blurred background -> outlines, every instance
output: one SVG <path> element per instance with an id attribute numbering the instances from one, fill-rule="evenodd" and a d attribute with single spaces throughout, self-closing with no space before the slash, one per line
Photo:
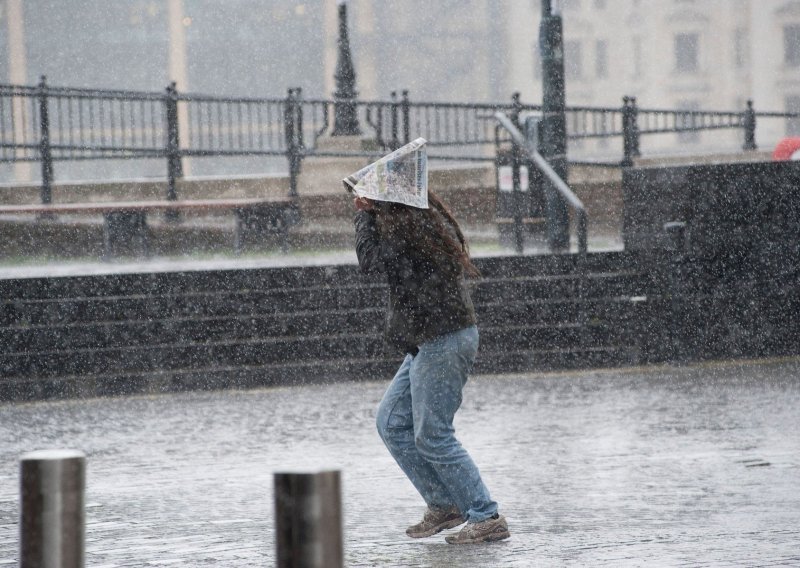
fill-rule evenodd
<path id="1" fill-rule="evenodd" d="M 330 98 L 334 91 L 338 25 L 336 0 L 69 0 L 5 0 L 0 3 L 0 82 L 32 86 L 45 74 L 50 85 L 104 89 L 125 89 L 161 92 L 173 80 L 179 92 L 258 97 L 285 97 L 288 88 L 300 87 L 307 98 Z M 800 2 L 780 0 L 562 0 L 554 3 L 563 16 L 567 105 L 620 107 L 623 95 L 636 96 L 640 108 L 743 111 L 751 98 L 757 111 L 797 112 L 800 108 Z M 528 104 L 540 103 L 542 94 L 538 44 L 540 0 L 350 0 L 348 21 L 360 100 L 387 99 L 391 91 L 408 89 L 411 101 L 506 102 L 516 90 Z M 686 133 L 647 140 L 654 150 L 667 153 L 740 148 L 741 131 L 721 133 Z M 800 121 L 795 118 L 759 124 L 758 143 L 772 145 L 783 136 L 800 134 Z M 575 155 L 610 156 L 606 138 L 570 143 Z M 23 182 L 25 165 L 16 169 Z"/>

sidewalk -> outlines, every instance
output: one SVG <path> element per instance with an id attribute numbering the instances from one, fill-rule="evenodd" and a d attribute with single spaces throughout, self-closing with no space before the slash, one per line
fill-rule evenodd
<path id="1" fill-rule="evenodd" d="M 275 471 L 342 469 L 347 566 L 449 567 L 468 566 L 751 566 L 800 564 L 800 361 L 795 358 L 775 361 L 532 375 L 471 378 L 456 424 L 459 437 L 475 459 L 510 525 L 512 539 L 491 545 L 455 547 L 444 543 L 443 535 L 419 540 L 407 539 L 403 530 L 424 511 L 418 498 L 382 446 L 374 428 L 374 410 L 390 376 L 373 383 L 11 405 L 0 406 L 0 566 L 17 564 L 18 456 L 34 449 L 66 447 L 84 450 L 88 455 L 86 565 L 94 568 L 124 566 L 268 566 L 274 563 L 272 476 Z"/>
<path id="2" fill-rule="evenodd" d="M 114 259 L 110 261 L 94 260 L 52 260 L 37 262 L 32 261 L 13 264 L 0 264 L 0 279 L 32 278 L 160 272 L 219 270 L 230 270 L 295 266 L 320 266 L 342 264 L 357 264 L 357 258 L 354 248 L 347 249 L 290 251 L 287 255 L 278 252 L 237 256 L 223 254 L 206 256 L 131 258 Z M 588 247 L 589 252 L 600 252 L 616 251 L 624 249 L 621 235 L 615 234 L 593 235 Z M 512 256 L 516 254 L 512 249 L 486 244 L 472 247 L 471 256 L 475 257 Z M 524 255 L 550 254 L 545 242 L 525 247 Z M 573 237 L 571 252 L 577 252 L 577 243 Z"/>

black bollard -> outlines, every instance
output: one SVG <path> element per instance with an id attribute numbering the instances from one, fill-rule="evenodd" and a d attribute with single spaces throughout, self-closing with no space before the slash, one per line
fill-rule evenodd
<path id="1" fill-rule="evenodd" d="M 325 471 L 317 473 L 275 473 L 274 478 L 277 560 L 277 568 L 343 568 L 343 548 L 340 471 Z"/>
<path id="2" fill-rule="evenodd" d="M 85 519 L 84 506 L 85 474 L 85 456 L 82 452 L 73 450 L 44 450 L 25 454 L 20 459 L 20 491 L 21 495 L 20 544 L 19 567 L 24 568 L 82 568 L 84 564 Z"/>

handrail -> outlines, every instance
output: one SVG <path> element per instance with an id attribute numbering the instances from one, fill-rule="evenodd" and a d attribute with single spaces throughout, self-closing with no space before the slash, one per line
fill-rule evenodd
<path id="1" fill-rule="evenodd" d="M 519 146 L 525 149 L 528 156 L 575 211 L 578 224 L 577 230 L 578 236 L 578 249 L 580 254 L 586 254 L 588 241 L 588 220 L 586 211 L 583 204 L 566 183 L 553 169 L 541 154 L 535 148 L 531 148 L 526 140 L 508 116 L 504 113 L 498 111 L 493 114 L 496 119 L 511 135 L 513 141 Z"/>
<path id="2" fill-rule="evenodd" d="M 297 176 L 301 159 L 332 154 L 317 150 L 316 140 L 327 131 L 334 100 L 302 98 L 300 89 L 289 89 L 287 98 L 224 97 L 176 91 L 173 85 L 159 92 L 90 89 L 49 85 L 43 76 L 38 86 L 0 85 L 0 164 L 14 162 L 40 162 L 42 169 L 42 199 L 46 202 L 55 161 L 152 158 L 169 158 L 171 177 L 180 176 L 180 162 L 188 157 L 287 156 L 291 180 Z M 501 142 L 509 140 L 509 131 L 498 124 L 493 113 L 513 116 L 542 107 L 521 103 L 516 93 L 511 103 L 455 103 L 410 101 L 405 94 L 390 101 L 352 100 L 353 105 L 374 131 L 368 134 L 383 149 L 419 135 L 427 139 L 431 159 L 470 162 L 492 161 L 490 146 L 498 140 L 491 135 L 502 131 Z M 566 107 L 567 140 L 622 137 L 624 158 L 618 165 L 598 164 L 603 167 L 628 167 L 639 154 L 640 136 L 657 133 L 740 128 L 745 132 L 743 150 L 756 150 L 755 125 L 760 117 L 797 119 L 800 114 L 755 112 L 750 100 L 744 112 L 672 111 L 656 112 L 638 107 L 634 97 L 623 97 L 623 107 Z M 562 185 L 552 182 L 563 195 Z M 365 149 L 358 157 L 369 157 Z"/>

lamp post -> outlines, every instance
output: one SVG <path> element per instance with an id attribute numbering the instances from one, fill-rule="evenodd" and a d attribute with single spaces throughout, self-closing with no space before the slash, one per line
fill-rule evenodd
<path id="1" fill-rule="evenodd" d="M 355 72 L 349 42 L 347 24 L 347 0 L 339 0 L 338 11 L 339 28 L 338 43 L 338 56 L 335 74 L 336 90 L 334 94 L 334 126 L 331 136 L 349 136 L 362 134 L 358 123 L 357 108 L 355 102 L 357 94 L 355 86 Z"/>
<path id="2" fill-rule="evenodd" d="M 553 0 L 541 0 L 542 12 L 539 41 L 542 66 L 543 96 L 542 110 L 543 114 L 541 154 L 549 163 L 562 180 L 566 181 L 568 174 L 565 102 L 565 92 L 562 18 L 558 9 L 554 9 Z M 550 184 L 546 182 L 545 187 L 546 210 L 548 222 L 548 239 L 552 251 L 561 251 L 569 248 L 569 220 L 566 202 Z"/>

